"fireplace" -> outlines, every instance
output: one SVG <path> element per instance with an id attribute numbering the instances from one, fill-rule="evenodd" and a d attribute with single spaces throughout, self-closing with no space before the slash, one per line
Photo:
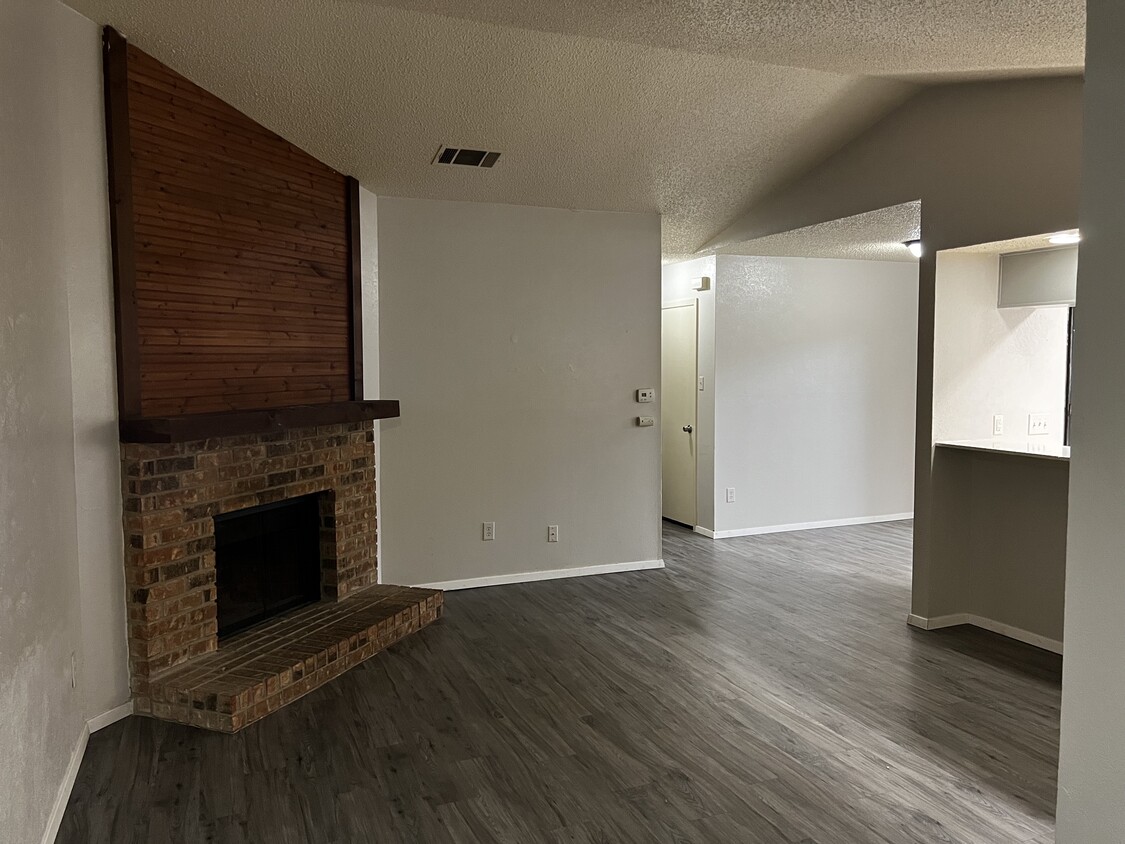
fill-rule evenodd
<path id="1" fill-rule="evenodd" d="M 308 495 L 215 516 L 216 596 L 219 640 L 277 615 L 321 599 L 321 495 Z"/>

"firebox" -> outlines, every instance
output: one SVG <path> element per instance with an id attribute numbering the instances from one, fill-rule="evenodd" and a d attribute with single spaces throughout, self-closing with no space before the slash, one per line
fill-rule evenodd
<path id="1" fill-rule="evenodd" d="M 297 607 L 318 601 L 321 597 L 321 512 L 319 495 L 308 495 L 214 516 L 218 638 L 222 638 Z"/>

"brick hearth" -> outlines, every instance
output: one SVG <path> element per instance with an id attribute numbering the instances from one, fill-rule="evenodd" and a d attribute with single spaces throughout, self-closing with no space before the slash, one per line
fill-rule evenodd
<path id="1" fill-rule="evenodd" d="M 235 730 L 319 685 L 441 615 L 440 592 L 378 586 L 374 443 L 371 421 L 178 443 L 122 445 L 125 553 L 132 687 L 135 711 L 215 729 Z M 218 643 L 217 622 L 214 516 L 309 494 L 321 494 L 322 602 Z"/>

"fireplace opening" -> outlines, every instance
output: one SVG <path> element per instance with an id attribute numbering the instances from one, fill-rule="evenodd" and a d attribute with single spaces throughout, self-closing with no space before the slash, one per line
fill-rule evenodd
<path id="1" fill-rule="evenodd" d="M 318 601 L 321 597 L 321 535 L 319 495 L 309 495 L 215 516 L 216 572 L 218 637 L 222 638 L 297 607 Z"/>

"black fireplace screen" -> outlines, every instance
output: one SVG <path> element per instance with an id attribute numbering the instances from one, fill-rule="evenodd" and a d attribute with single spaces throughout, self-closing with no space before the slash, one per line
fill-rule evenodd
<path id="1" fill-rule="evenodd" d="M 318 601 L 321 595 L 320 518 L 319 495 L 311 495 L 241 510 L 215 517 L 218 632 L 220 638 L 302 605 Z"/>

